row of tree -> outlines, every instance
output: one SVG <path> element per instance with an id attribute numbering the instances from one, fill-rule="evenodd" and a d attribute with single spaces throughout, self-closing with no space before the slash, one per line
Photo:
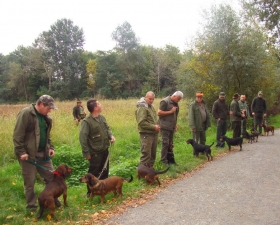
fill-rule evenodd
<path id="1" fill-rule="evenodd" d="M 279 104 L 280 93 L 279 60 L 280 51 L 279 38 L 279 24 L 280 12 L 273 0 L 243 1 L 242 17 L 229 5 L 222 4 L 205 11 L 203 17 L 205 21 L 200 30 L 189 44 L 189 48 L 182 54 L 176 46 L 167 45 L 163 48 L 157 48 L 141 45 L 129 22 L 125 22 L 114 30 L 111 37 L 116 43 L 116 47 L 110 51 L 87 52 L 83 48 L 85 40 L 83 30 L 75 25 L 70 19 L 59 19 L 49 30 L 40 34 L 31 47 L 20 46 L 13 52 L 5 56 L 0 53 L 0 102 L 5 103 L 34 101 L 42 94 L 49 94 L 61 100 L 71 100 L 76 98 L 101 97 L 113 99 L 117 98 L 140 97 L 151 89 L 159 97 L 170 94 L 176 90 L 181 90 L 188 97 L 193 97 L 196 90 L 202 90 L 205 94 L 207 101 L 212 102 L 216 99 L 220 91 L 225 91 L 229 97 L 236 92 L 247 94 L 250 102 L 259 90 L 263 91 L 270 106 Z"/>

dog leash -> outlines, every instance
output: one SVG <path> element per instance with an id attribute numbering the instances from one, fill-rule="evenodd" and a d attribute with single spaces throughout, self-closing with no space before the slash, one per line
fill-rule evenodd
<path id="1" fill-rule="evenodd" d="M 103 168 L 99 175 L 97 179 L 101 179 L 100 178 L 103 173 L 103 172 L 107 170 L 107 165 L 109 160 L 110 152 L 111 151 L 108 151 L 108 155 L 103 167 Z M 113 144 L 112 142 L 110 145 L 110 148 L 112 148 Z"/>
<path id="2" fill-rule="evenodd" d="M 47 169 L 47 168 L 37 164 L 36 159 L 33 163 L 33 161 L 25 160 L 26 162 L 31 164 L 37 167 L 50 172 L 53 173 L 55 172 L 52 170 Z M 45 160 L 41 160 L 38 162 L 43 162 L 51 160 L 50 159 L 49 155 Z"/>

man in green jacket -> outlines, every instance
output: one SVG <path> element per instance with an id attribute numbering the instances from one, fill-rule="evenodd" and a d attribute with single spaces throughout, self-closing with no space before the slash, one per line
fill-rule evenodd
<path id="1" fill-rule="evenodd" d="M 104 116 L 100 115 L 102 108 L 101 104 L 96 100 L 92 99 L 87 101 L 87 108 L 90 113 L 81 123 L 80 134 L 79 138 L 82 149 L 82 153 L 85 158 L 89 161 L 89 168 L 88 172 L 99 178 L 100 173 L 102 172 L 100 179 L 104 179 L 108 178 L 109 170 L 109 162 L 107 159 L 109 154 L 108 150 L 110 143 L 115 142 L 115 138 L 112 133 L 108 125 Z M 106 170 L 102 171 L 104 166 L 106 166 Z M 88 187 L 88 195 L 91 193 Z M 107 160 L 107 166 L 105 164 Z"/>
<path id="2" fill-rule="evenodd" d="M 250 117 L 249 112 L 248 106 L 246 102 L 246 94 L 245 96 L 244 94 L 240 96 L 240 100 L 238 101 L 241 112 L 244 112 L 245 116 L 246 117 L 242 118 L 241 123 L 241 134 L 245 133 L 247 128 L 247 121 L 249 117 Z"/>
<path id="3" fill-rule="evenodd" d="M 233 99 L 230 105 L 230 119 L 232 124 L 233 134 L 233 138 L 240 137 L 241 133 L 241 122 L 242 118 L 246 118 L 245 117 L 244 111 L 241 111 L 239 105 L 238 100 L 239 102 L 240 96 L 238 93 L 235 93 L 233 97 Z"/>
<path id="4" fill-rule="evenodd" d="M 77 99 L 77 104 L 73 109 L 73 114 L 72 112 L 75 121 L 76 123 L 76 125 L 78 125 L 80 121 L 86 117 L 86 112 L 85 114 L 84 109 L 82 105 L 82 101 L 78 100 Z"/>
<path id="5" fill-rule="evenodd" d="M 196 95 L 196 100 L 191 103 L 189 107 L 188 117 L 189 119 L 189 124 L 192 131 L 193 137 L 193 138 L 197 143 L 205 145 L 206 139 L 206 131 L 211 125 L 209 112 L 207 108 L 206 104 L 203 100 L 203 96 L 204 96 L 203 92 L 197 90 Z"/>
<path id="6" fill-rule="evenodd" d="M 141 153 L 140 164 L 144 164 L 150 167 L 153 167 L 156 157 L 156 153 L 158 138 L 158 133 L 160 129 L 160 127 L 157 123 L 157 115 L 155 110 L 152 104 L 155 98 L 155 94 L 151 91 L 150 91 L 146 93 L 145 97 L 143 97 L 137 102 L 136 117 L 137 122 L 138 126 L 138 130 L 140 135 L 141 145 Z"/>
<path id="7" fill-rule="evenodd" d="M 50 137 L 50 133 L 52 126 L 52 120 L 47 114 L 53 109 L 57 109 L 54 105 L 54 99 L 48 95 L 43 95 L 37 100 L 36 104 L 34 104 L 21 110 L 17 116 L 16 122 L 13 134 L 14 151 L 19 162 L 24 182 L 24 190 L 27 206 L 26 208 L 31 211 L 36 211 L 37 205 L 36 201 L 37 199 L 34 189 L 34 185 L 36 180 L 36 174 L 39 173 L 47 185 L 53 178 L 53 173 L 51 173 L 53 167 L 51 158 L 55 155 L 54 147 L 51 142 Z M 28 162 L 36 163 L 37 165 L 45 167 L 47 171 Z M 60 202 L 56 198 L 56 204 L 60 206 Z"/>
<path id="8" fill-rule="evenodd" d="M 162 163 L 167 165 L 168 163 L 167 155 L 170 147 L 173 143 L 173 137 L 174 133 L 178 128 L 177 123 L 177 119 L 179 112 L 179 104 L 178 104 L 183 97 L 183 93 L 181 91 L 177 91 L 171 95 L 168 96 L 161 100 L 159 110 L 158 108 L 159 123 L 161 131 L 162 140 L 161 161 Z"/>

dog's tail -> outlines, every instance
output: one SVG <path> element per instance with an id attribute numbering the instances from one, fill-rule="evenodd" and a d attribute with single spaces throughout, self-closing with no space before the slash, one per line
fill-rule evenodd
<path id="1" fill-rule="evenodd" d="M 133 181 L 133 177 L 134 176 L 130 175 L 130 179 L 122 178 L 123 180 L 129 183 Z"/>
<path id="2" fill-rule="evenodd" d="M 162 174 L 166 173 L 169 169 L 171 167 L 166 167 L 168 168 L 162 171 L 155 171 L 156 174 Z"/>
<path id="3" fill-rule="evenodd" d="M 214 143 L 214 142 L 209 146 L 210 148 Z"/>

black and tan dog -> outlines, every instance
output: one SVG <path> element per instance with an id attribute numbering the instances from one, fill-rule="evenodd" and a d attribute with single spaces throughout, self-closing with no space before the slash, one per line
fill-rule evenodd
<path id="1" fill-rule="evenodd" d="M 211 147 L 214 143 L 214 142 L 210 145 L 205 145 L 199 144 L 193 139 L 189 139 L 185 142 L 188 144 L 191 144 L 193 148 L 193 154 L 197 157 L 199 157 L 199 153 L 205 154 L 207 157 L 209 162 L 210 158 L 211 158 L 212 161 L 213 159 L 213 158 L 211 154 Z"/>
<path id="2" fill-rule="evenodd" d="M 226 136 L 221 136 L 220 141 L 225 141 L 227 144 L 229 148 L 229 151 L 231 151 L 231 146 L 235 146 L 239 145 L 240 147 L 240 151 L 242 151 L 242 147 L 243 139 L 242 137 L 230 138 L 229 138 Z"/>
<path id="3" fill-rule="evenodd" d="M 138 179 L 143 178 L 151 185 L 153 185 L 155 180 L 157 180 L 159 187 L 161 183 L 160 183 L 159 179 L 159 174 L 163 174 L 167 172 L 169 169 L 169 167 L 162 171 L 157 171 L 152 168 L 148 167 L 147 165 L 141 164 L 140 164 L 137 169 Z"/>
<path id="4" fill-rule="evenodd" d="M 52 181 L 47 184 L 43 191 L 39 194 L 38 199 L 38 200 L 40 207 L 37 218 L 41 218 L 45 208 L 49 208 L 50 210 L 50 215 L 54 216 L 55 206 L 56 204 L 60 204 L 57 199 L 57 198 L 63 194 L 64 204 L 66 206 L 68 206 L 67 199 L 67 186 L 65 180 L 65 178 L 69 176 L 72 172 L 72 169 L 67 166 L 68 165 L 62 164 L 57 167 L 57 169 L 52 173 L 54 173 L 54 177 Z"/>
<path id="5" fill-rule="evenodd" d="M 274 126 L 266 126 L 265 124 L 261 124 L 261 127 L 265 128 L 264 129 L 265 136 L 268 136 L 268 133 L 271 132 L 273 136 L 274 134 Z"/>
<path id="6" fill-rule="evenodd" d="M 255 141 L 258 142 L 258 137 L 260 134 L 257 130 L 251 129 L 251 133 L 253 136 Z"/>
<path id="7" fill-rule="evenodd" d="M 109 193 L 109 192 L 113 192 L 115 197 L 116 196 L 117 192 L 121 198 L 122 196 L 122 189 L 123 183 L 124 181 L 130 183 L 133 179 L 133 175 L 129 180 L 118 176 L 114 176 L 101 180 L 98 179 L 93 175 L 89 173 L 80 178 L 80 182 L 88 183 L 87 184 L 91 192 L 90 197 L 91 199 L 93 195 L 100 195 L 101 197 L 101 203 L 105 203 L 104 202 L 105 195 Z"/>
<path id="8" fill-rule="evenodd" d="M 251 143 L 251 145 L 254 140 L 254 136 L 251 132 L 251 134 L 246 131 L 245 130 L 242 134 L 242 137 L 246 138 L 248 141 L 248 143 Z"/>

